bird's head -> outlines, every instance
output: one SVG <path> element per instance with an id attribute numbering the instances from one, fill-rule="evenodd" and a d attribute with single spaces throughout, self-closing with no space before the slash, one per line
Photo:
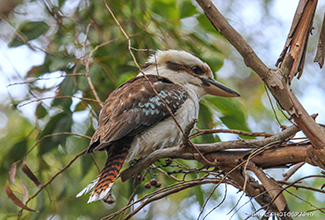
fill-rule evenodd
<path id="1" fill-rule="evenodd" d="M 142 68 L 143 72 L 148 75 L 157 75 L 168 78 L 171 81 L 176 84 L 179 84 L 195 92 L 199 99 L 200 98 L 207 94 L 218 96 L 227 97 L 236 97 L 240 96 L 238 93 L 230 89 L 216 80 L 214 80 L 212 72 L 209 66 L 198 58 L 189 53 L 184 51 L 172 50 L 168 50 L 166 51 L 158 51 L 155 55 L 150 56 L 148 60 Z M 139 76 L 143 74 L 140 72 Z"/>

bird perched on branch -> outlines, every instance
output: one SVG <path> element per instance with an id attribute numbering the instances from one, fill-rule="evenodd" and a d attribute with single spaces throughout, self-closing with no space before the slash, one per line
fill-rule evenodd
<path id="1" fill-rule="evenodd" d="M 97 151 L 107 151 L 108 158 L 103 169 L 94 181 L 93 181 L 76 196 L 78 197 L 94 188 L 89 199 L 88 203 L 102 199 L 106 197 L 122 167 L 125 160 L 129 160 L 150 154 L 153 150 L 177 145 L 181 143 L 183 135 L 182 130 L 194 119 L 198 117 L 200 99 L 205 95 L 209 94 L 217 96 L 230 97 L 238 97 L 239 94 L 213 79 L 213 75 L 209 66 L 198 58 L 184 51 L 170 50 L 165 51 L 159 51 L 155 54 L 151 56 L 141 69 L 143 70 L 138 76 L 124 83 L 111 93 L 105 102 L 99 117 L 99 126 L 92 138 L 88 148 L 87 153 L 91 153 Z"/>

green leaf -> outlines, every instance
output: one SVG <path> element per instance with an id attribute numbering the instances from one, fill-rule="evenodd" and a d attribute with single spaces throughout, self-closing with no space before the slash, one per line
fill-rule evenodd
<path id="1" fill-rule="evenodd" d="M 179 19 L 179 11 L 176 6 L 176 2 L 175 1 L 167 0 L 156 0 L 154 1 L 153 2 L 153 6 L 152 8 L 153 12 L 159 15 L 163 18 L 167 20 L 172 20 Z"/>
<path id="2" fill-rule="evenodd" d="M 58 4 L 60 8 L 61 7 L 65 4 L 66 0 L 58 0 Z"/>
<path id="3" fill-rule="evenodd" d="M 206 97 L 202 99 L 203 103 L 213 109 L 214 109 L 222 114 L 221 118 L 220 119 L 228 128 L 232 129 L 236 129 L 246 131 L 250 131 L 250 130 L 247 125 L 246 118 L 239 102 L 235 99 L 226 98 L 213 96 L 206 96 Z"/>
<path id="4" fill-rule="evenodd" d="M 48 73 L 49 71 L 48 65 L 44 63 L 44 64 L 37 66 L 33 66 L 32 69 L 29 70 L 27 74 L 27 77 L 38 77 L 43 74 Z"/>
<path id="5" fill-rule="evenodd" d="M 209 20 L 205 15 L 206 14 L 202 14 L 198 16 L 197 15 L 197 19 L 201 27 L 202 27 L 208 32 L 217 32 Z"/>
<path id="6" fill-rule="evenodd" d="M 58 135 L 55 133 L 69 132 L 71 131 L 71 127 L 73 122 L 72 117 L 72 113 L 70 112 L 62 112 L 52 117 L 45 127 L 41 133 L 39 137 L 40 138 L 44 137 L 46 135 L 53 134 L 53 136 L 45 138 L 40 142 L 39 150 L 39 154 L 42 155 L 52 150 L 60 144 L 63 147 L 65 147 L 65 143 L 67 138 L 67 135 L 63 134 L 58 134 Z"/>
<path id="7" fill-rule="evenodd" d="M 181 4 L 180 9 L 180 18 L 184 18 L 192 16 L 196 14 L 197 12 L 196 8 L 192 3 L 191 1 L 185 1 Z"/>
<path id="8" fill-rule="evenodd" d="M 6 157 L 7 159 L 7 161 L 14 162 L 20 159 L 26 154 L 27 150 L 27 146 L 28 140 L 26 139 L 22 139 L 14 144 L 11 148 Z"/>
<path id="9" fill-rule="evenodd" d="M 91 18 L 94 14 L 96 10 L 95 6 L 96 4 L 92 2 L 88 2 L 89 6 L 87 7 L 80 8 L 77 14 L 79 19 L 84 21 L 88 19 L 92 19 Z"/>
<path id="10" fill-rule="evenodd" d="M 81 111 L 82 111 L 86 110 L 88 106 L 85 102 L 81 101 L 76 105 L 76 106 L 74 110 L 74 112 Z"/>
<path id="11" fill-rule="evenodd" d="M 241 130 L 248 131 L 249 131 L 249 130 L 244 121 L 237 117 L 235 117 L 232 115 L 230 116 L 224 116 L 220 117 L 220 119 L 228 128 Z"/>
<path id="12" fill-rule="evenodd" d="M 35 113 L 37 118 L 39 119 L 43 118 L 47 115 L 47 111 L 42 104 L 43 103 L 39 103 L 36 109 L 36 112 Z"/>
<path id="13" fill-rule="evenodd" d="M 12 146 L 7 146 L 11 148 L 10 149 L 8 153 L 4 155 L 5 160 L 4 158 L 1 162 L 1 164 L 0 175 L 5 176 L 3 175 L 8 175 L 7 171 L 8 172 L 10 168 L 13 163 L 14 162 L 21 159 L 26 154 L 28 145 L 28 139 L 21 139 L 13 144 Z"/>
<path id="14" fill-rule="evenodd" d="M 196 198 L 200 205 L 200 207 L 201 209 L 205 201 L 204 198 L 203 194 L 204 196 L 204 192 L 201 187 L 202 186 L 197 186 L 199 187 L 196 187 L 193 189 L 195 193 Z"/>
<path id="15" fill-rule="evenodd" d="M 90 155 L 83 155 L 81 158 L 81 177 L 84 177 L 93 166 L 93 161 Z"/>
<path id="16" fill-rule="evenodd" d="M 119 78 L 118 79 L 116 84 L 119 85 L 120 85 L 129 80 L 135 77 L 135 76 L 134 72 L 127 72 L 122 74 L 121 74 Z"/>
<path id="17" fill-rule="evenodd" d="M 69 64 L 71 64 L 75 58 L 76 57 L 70 56 L 65 50 L 58 53 L 55 53 L 55 56 L 51 56 L 51 61 L 48 68 L 49 68 L 49 72 L 52 72 L 60 70 L 62 71 L 66 71 L 70 68 L 68 68 Z"/>
<path id="18" fill-rule="evenodd" d="M 224 63 L 225 55 L 219 52 L 214 52 L 216 53 L 210 53 L 212 54 L 208 57 L 205 57 L 204 59 L 205 61 L 210 67 L 213 71 L 217 71 L 222 67 Z"/>
<path id="19" fill-rule="evenodd" d="M 200 107 L 199 118 L 197 124 L 197 128 L 202 129 L 212 129 L 214 126 L 213 120 L 213 116 L 209 108 L 205 105 L 201 103 L 200 102 Z M 214 138 L 213 134 L 205 134 L 207 135 L 202 135 L 192 139 L 196 143 L 211 143 L 215 142 L 215 138 Z"/>
<path id="20" fill-rule="evenodd" d="M 24 44 L 24 40 L 28 41 L 33 40 L 37 38 L 47 32 L 49 28 L 49 25 L 43 21 L 37 21 L 35 22 L 25 22 L 20 25 L 17 30 L 17 31 L 21 36 L 16 35 L 13 39 L 9 44 L 9 47 L 15 47 L 20 46 Z M 22 40 L 22 37 L 26 39 Z"/>
<path id="21" fill-rule="evenodd" d="M 66 199 L 67 193 L 67 187 L 64 187 L 62 191 L 57 198 L 57 201 L 60 201 Z"/>
<path id="22" fill-rule="evenodd" d="M 78 90 L 85 91 L 89 89 L 90 87 L 89 88 L 89 83 L 86 77 L 84 76 L 78 76 L 77 79 L 78 84 L 77 87 L 78 85 Z"/>
<path id="23" fill-rule="evenodd" d="M 61 97 L 54 99 L 52 106 L 60 106 L 64 108 L 65 109 L 69 108 L 71 106 L 72 100 L 70 97 L 71 96 L 75 93 L 75 86 L 73 77 L 67 77 L 61 82 L 57 96 L 61 96 Z"/>

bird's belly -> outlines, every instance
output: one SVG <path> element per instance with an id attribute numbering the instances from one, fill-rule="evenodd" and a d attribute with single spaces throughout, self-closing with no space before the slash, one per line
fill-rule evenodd
<path id="1" fill-rule="evenodd" d="M 135 136 L 130 149 L 128 156 L 128 161 L 135 158 L 147 155 L 151 153 L 155 150 L 167 147 L 171 147 L 177 145 L 181 143 L 183 134 L 182 133 L 172 117 L 170 117 L 162 121 L 151 127 L 147 130 Z M 193 119 L 197 119 L 199 106 L 194 102 L 190 98 L 184 102 L 184 103 L 180 109 L 174 114 L 176 119 L 183 130 Z"/>

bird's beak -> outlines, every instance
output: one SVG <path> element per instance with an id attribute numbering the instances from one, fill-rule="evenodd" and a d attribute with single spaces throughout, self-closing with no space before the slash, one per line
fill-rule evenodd
<path id="1" fill-rule="evenodd" d="M 207 93 L 212 95 L 224 97 L 239 97 L 240 95 L 236 92 L 227 87 L 219 82 L 211 78 L 208 78 L 200 77 L 203 86 Z"/>

